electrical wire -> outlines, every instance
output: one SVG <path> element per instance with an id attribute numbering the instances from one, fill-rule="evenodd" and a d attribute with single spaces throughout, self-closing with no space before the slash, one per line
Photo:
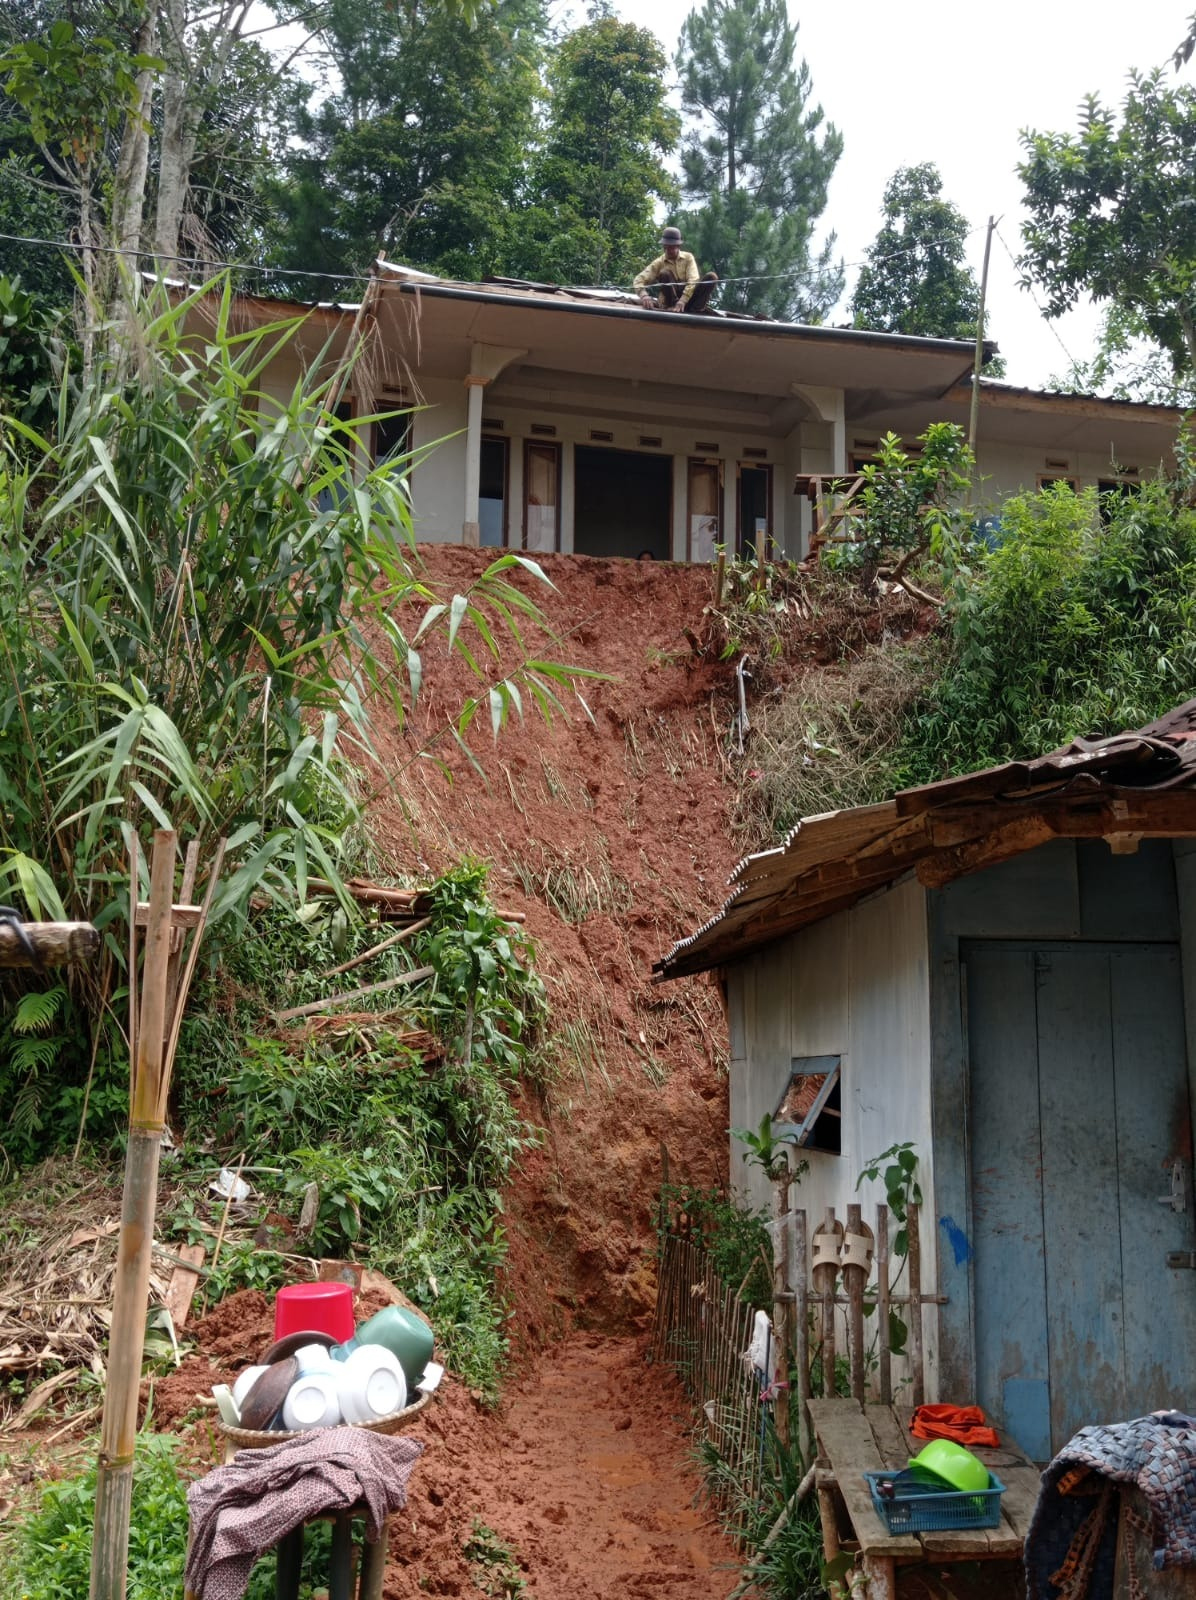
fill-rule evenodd
<path id="1" fill-rule="evenodd" d="M 1019 280 L 1019 285 L 1024 287 L 1036 309 L 1060 346 L 1073 372 L 1077 370 L 1079 365 L 1063 340 L 1053 319 L 1048 315 L 1035 296 L 1033 290 Z M 994 225 L 993 232 L 1001 244 L 1014 268 L 1020 271 L 1017 260 L 998 228 Z"/>

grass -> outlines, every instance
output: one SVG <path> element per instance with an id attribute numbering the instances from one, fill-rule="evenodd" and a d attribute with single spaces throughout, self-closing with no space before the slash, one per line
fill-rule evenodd
<path id="1" fill-rule="evenodd" d="M 747 759 L 749 781 L 741 788 L 734 824 L 751 847 L 772 843 L 786 835 L 801 818 L 887 798 L 895 786 L 909 712 L 921 696 L 932 673 L 933 647 L 871 646 L 838 667 L 807 672 L 777 699 L 753 711 L 753 731 Z"/>

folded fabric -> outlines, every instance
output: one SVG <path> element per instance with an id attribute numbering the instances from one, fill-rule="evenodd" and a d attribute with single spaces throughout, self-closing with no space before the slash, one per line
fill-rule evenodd
<path id="1" fill-rule="evenodd" d="M 983 1410 L 977 1406 L 963 1406 L 945 1404 L 923 1404 L 914 1411 L 910 1426 L 911 1435 L 922 1440 L 949 1439 L 969 1448 L 985 1447 L 997 1448 L 1000 1442 L 997 1432 L 987 1424 Z"/>
<path id="2" fill-rule="evenodd" d="M 242 1600 L 256 1558 L 310 1518 L 364 1504 L 367 1538 L 376 1543 L 388 1514 L 406 1504 L 406 1483 L 423 1446 L 414 1440 L 348 1427 L 312 1430 L 263 1450 L 241 1450 L 232 1461 L 190 1485 L 187 1496 L 192 1531 L 185 1576 L 185 1590 L 207 1600 Z"/>

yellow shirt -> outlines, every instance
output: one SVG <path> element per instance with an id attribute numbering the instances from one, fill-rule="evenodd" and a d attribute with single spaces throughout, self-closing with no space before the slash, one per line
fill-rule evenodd
<path id="1" fill-rule="evenodd" d="M 634 279 L 634 288 L 638 291 L 644 290 L 647 286 L 658 282 L 662 271 L 667 268 L 673 273 L 678 281 L 684 281 L 686 287 L 680 298 L 680 305 L 685 306 L 701 278 L 695 256 L 684 250 L 680 250 L 675 260 L 670 261 L 666 254 L 662 254 L 641 271 Z"/>

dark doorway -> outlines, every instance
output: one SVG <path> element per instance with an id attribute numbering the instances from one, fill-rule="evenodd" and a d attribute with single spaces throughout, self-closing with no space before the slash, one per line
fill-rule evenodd
<path id="1" fill-rule="evenodd" d="M 763 554 L 767 560 L 770 533 L 771 468 L 767 466 L 750 466 L 741 464 L 738 469 L 738 508 L 739 554 L 742 559 L 753 560 Z"/>
<path id="2" fill-rule="evenodd" d="M 482 437 L 480 453 L 479 499 L 479 541 L 482 546 L 501 547 L 507 543 L 508 521 L 508 508 L 509 442 L 504 438 Z"/>
<path id="3" fill-rule="evenodd" d="M 655 559 L 670 559 L 672 461 L 670 457 L 610 449 L 575 446 L 574 551 L 585 555 L 636 558 L 647 551 Z"/>

